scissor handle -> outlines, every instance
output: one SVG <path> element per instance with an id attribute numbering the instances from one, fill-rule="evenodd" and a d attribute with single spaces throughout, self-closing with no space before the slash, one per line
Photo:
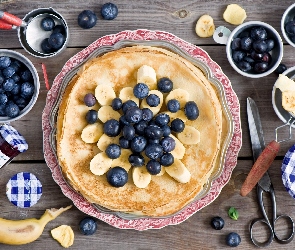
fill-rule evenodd
<path id="1" fill-rule="evenodd" d="M 0 10 L 0 19 L 1 19 L 8 23 L 16 26 L 20 26 L 24 27 L 26 26 L 26 22 L 25 22 L 21 19 L 16 16 L 6 12 L 4 12 Z"/>
<path id="2" fill-rule="evenodd" d="M 279 216 L 275 219 L 274 224 L 273 231 L 275 239 L 281 244 L 285 244 L 289 243 L 293 240 L 294 236 L 294 224 L 293 220 L 290 216 L 286 215 L 281 215 Z M 287 222 L 287 227 L 289 223 L 291 226 L 292 224 L 292 230 L 289 236 L 285 238 L 283 238 L 283 239 L 277 236 L 275 229 L 275 225 L 279 219 L 285 219 L 289 222 Z"/>
<path id="3" fill-rule="evenodd" d="M 274 237 L 274 232 L 272 227 L 270 223 L 266 220 L 261 218 L 253 219 L 250 225 L 250 236 L 252 241 L 256 246 L 261 247 L 265 247 L 267 246 L 273 241 Z M 269 236 L 267 240 L 268 241 L 263 242 L 257 241 L 254 237 L 253 233 L 254 229 L 254 225 L 259 222 L 266 224 L 269 230 Z"/>

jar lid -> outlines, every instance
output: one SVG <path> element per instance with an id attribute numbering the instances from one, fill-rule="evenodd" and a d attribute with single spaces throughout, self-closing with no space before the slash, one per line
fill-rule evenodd
<path id="1" fill-rule="evenodd" d="M 28 172 L 21 172 L 16 174 L 8 181 L 8 182 L 6 186 L 6 194 L 10 202 L 16 206 L 23 208 L 31 207 L 32 206 L 38 202 L 41 197 L 42 193 L 42 185 L 38 178 L 33 174 Z"/>
<path id="2" fill-rule="evenodd" d="M 284 157 L 281 169 L 282 173 L 282 180 L 285 187 L 289 194 L 294 198 L 295 198 L 295 145 L 293 145 L 288 151 Z"/>
<path id="3" fill-rule="evenodd" d="M 0 127 L 0 133 L 4 140 L 8 142 L 13 148 L 18 150 L 20 153 L 24 152 L 28 149 L 28 145 L 24 137 L 15 129 L 11 126 L 7 124 L 5 124 Z"/>

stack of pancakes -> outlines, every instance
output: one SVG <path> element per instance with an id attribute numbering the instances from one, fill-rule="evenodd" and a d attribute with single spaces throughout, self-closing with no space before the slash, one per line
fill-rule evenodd
<path id="1" fill-rule="evenodd" d="M 202 190 L 210 175 L 219 161 L 219 155 L 223 139 L 226 135 L 223 112 L 215 89 L 201 71 L 187 60 L 165 49 L 147 46 L 132 46 L 109 52 L 84 64 L 76 75 L 71 81 L 64 92 L 59 109 L 57 124 L 57 151 L 58 159 L 64 175 L 74 189 L 89 201 L 112 210 L 141 215 L 154 216 L 165 216 L 178 212 L 196 197 Z M 185 145 L 186 151 L 182 161 L 192 175 L 188 183 L 179 183 L 166 173 L 161 176 L 153 176 L 149 185 L 145 188 L 138 188 L 133 183 L 130 170 L 127 184 L 119 188 L 110 186 L 105 175 L 97 176 L 90 171 L 89 164 L 92 158 L 100 151 L 95 143 L 89 144 L 82 141 L 81 132 L 87 124 L 85 116 L 89 109 L 93 109 L 86 106 L 83 101 L 84 96 L 89 92 L 93 93 L 97 85 L 103 84 L 112 86 L 118 97 L 121 88 L 129 86 L 134 87 L 136 83 L 136 71 L 143 65 L 148 65 L 155 69 L 158 78 L 167 77 L 172 80 L 175 88 L 181 88 L 189 92 L 191 100 L 197 103 L 200 114 L 197 120 L 185 122 L 186 124 L 194 127 L 200 131 L 200 142 L 195 145 Z M 166 110 L 165 103 L 161 109 Z M 97 104 L 94 109 L 99 109 Z"/>

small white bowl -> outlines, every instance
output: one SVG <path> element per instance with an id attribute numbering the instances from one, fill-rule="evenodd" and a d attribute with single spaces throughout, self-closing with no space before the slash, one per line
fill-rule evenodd
<path id="1" fill-rule="evenodd" d="M 237 27 L 233 30 L 228 38 L 227 44 L 226 47 L 226 52 L 228 60 L 232 67 L 240 74 L 247 77 L 254 78 L 258 78 L 266 76 L 273 72 L 278 66 L 281 62 L 283 55 L 283 43 L 281 38 L 279 34 L 273 27 L 266 23 L 258 21 L 250 21 L 242 24 Z M 269 66 L 268 70 L 262 73 L 257 73 L 253 71 L 245 72 L 239 69 L 237 65 L 235 63 L 232 57 L 232 53 L 231 44 L 234 38 L 238 37 L 240 33 L 251 28 L 257 26 L 261 26 L 265 28 L 267 32 L 268 38 L 272 38 L 275 42 L 275 46 L 272 51 L 270 51 L 272 58 L 271 62 Z"/>
<path id="2" fill-rule="evenodd" d="M 294 47 L 295 47 L 295 43 L 292 42 L 289 37 L 285 30 L 285 24 L 290 21 L 295 17 L 295 3 L 293 4 L 287 8 L 282 17 L 281 22 L 281 29 L 283 36 L 288 43 L 289 44 Z"/>

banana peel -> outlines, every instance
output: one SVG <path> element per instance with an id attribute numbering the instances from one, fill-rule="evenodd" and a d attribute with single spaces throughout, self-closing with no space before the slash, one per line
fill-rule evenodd
<path id="1" fill-rule="evenodd" d="M 0 218 L 0 243 L 4 244 L 13 245 L 21 245 L 30 243 L 34 241 L 39 238 L 43 231 L 47 223 L 55 219 L 61 214 L 73 206 L 66 206 L 68 207 L 58 209 L 52 208 L 46 210 L 40 219 L 33 218 L 21 220 L 9 220 Z"/>

